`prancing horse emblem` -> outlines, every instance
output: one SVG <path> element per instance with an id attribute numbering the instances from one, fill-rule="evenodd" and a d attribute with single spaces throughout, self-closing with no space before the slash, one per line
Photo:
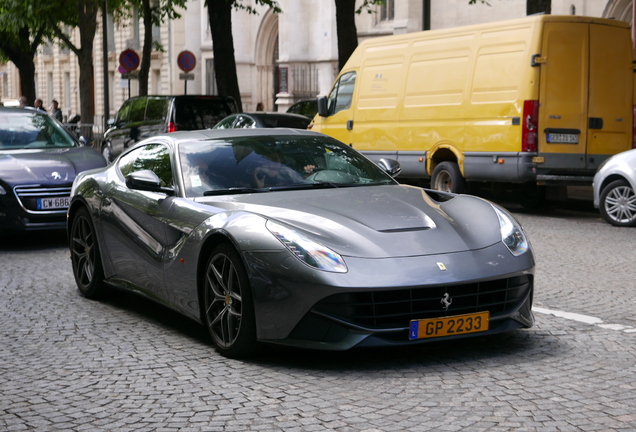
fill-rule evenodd
<path id="1" fill-rule="evenodd" d="M 55 171 L 51 174 L 53 178 L 54 179 L 58 180 L 62 178 L 60 174 L 56 171 Z"/>
<path id="2" fill-rule="evenodd" d="M 440 302 L 443 306 L 443 308 L 446 312 L 447 311 L 452 303 L 452 299 L 451 299 L 449 294 L 447 293 L 445 293 L 442 298 Z"/>

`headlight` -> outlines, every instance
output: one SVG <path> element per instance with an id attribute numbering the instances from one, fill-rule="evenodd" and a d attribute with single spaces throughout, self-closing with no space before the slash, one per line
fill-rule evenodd
<path id="1" fill-rule="evenodd" d="M 343 273 L 347 272 L 347 268 L 343 259 L 340 255 L 326 247 L 308 238 L 304 235 L 292 229 L 275 222 L 267 221 L 266 225 L 269 231 L 299 259 L 306 264 L 312 267 L 322 270 L 332 272 Z"/>
<path id="2" fill-rule="evenodd" d="M 493 207 L 498 217 L 502 241 L 514 256 L 518 256 L 528 251 L 529 247 L 528 241 L 523 230 L 513 217 L 506 212 L 494 206 Z"/>

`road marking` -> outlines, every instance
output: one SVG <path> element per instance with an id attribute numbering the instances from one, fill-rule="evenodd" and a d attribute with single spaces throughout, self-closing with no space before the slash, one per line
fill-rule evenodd
<path id="1" fill-rule="evenodd" d="M 533 307 L 532 310 L 537 313 L 554 315 L 554 316 L 571 320 L 597 326 L 601 328 L 620 331 L 627 333 L 636 333 L 636 328 L 619 324 L 604 323 L 602 319 L 595 317 L 580 314 L 561 311 L 547 309 L 539 307 Z"/>

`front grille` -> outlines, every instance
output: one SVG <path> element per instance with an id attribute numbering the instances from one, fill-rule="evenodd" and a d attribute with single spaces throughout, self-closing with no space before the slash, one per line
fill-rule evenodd
<path id="1" fill-rule="evenodd" d="M 330 296 L 316 304 L 315 311 L 361 327 L 375 329 L 404 328 L 408 326 L 410 320 L 431 318 L 485 311 L 490 311 L 491 320 L 515 310 L 527 296 L 532 287 L 532 276 L 524 275 L 503 279 L 455 285 L 413 288 L 400 290 L 355 292 L 343 293 Z M 449 294 L 448 300 L 452 302 L 447 310 L 443 310 L 442 299 L 445 294 Z"/>
<path id="2" fill-rule="evenodd" d="M 38 209 L 38 199 L 53 198 L 70 197 L 71 185 L 58 185 L 54 186 L 32 185 L 27 186 L 18 186 L 13 189 L 19 202 L 23 209 L 30 213 L 37 214 L 47 214 L 64 213 L 68 210 L 66 208 L 60 209 Z"/>

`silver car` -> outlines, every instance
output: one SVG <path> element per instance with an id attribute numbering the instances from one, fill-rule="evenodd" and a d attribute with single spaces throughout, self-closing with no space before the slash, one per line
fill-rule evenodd
<path id="1" fill-rule="evenodd" d="M 604 220 L 615 226 L 636 226 L 636 148 L 617 154 L 603 162 L 595 175 L 593 182 L 594 207 L 598 208 Z"/>
<path id="2" fill-rule="evenodd" d="M 535 261 L 531 247 L 520 225 L 504 209 L 477 197 L 437 192 L 399 184 L 391 177 L 400 173 L 397 161 L 381 160 L 381 168 L 350 147 L 334 139 L 315 132 L 287 129 L 229 129 L 172 133 L 142 141 L 105 168 L 79 175 L 74 184 L 68 218 L 72 269 L 81 294 L 90 298 L 98 297 L 112 286 L 145 295 L 205 325 L 219 352 L 230 357 L 246 356 L 263 342 L 338 351 L 360 346 L 395 346 L 497 333 L 531 327 Z"/>

